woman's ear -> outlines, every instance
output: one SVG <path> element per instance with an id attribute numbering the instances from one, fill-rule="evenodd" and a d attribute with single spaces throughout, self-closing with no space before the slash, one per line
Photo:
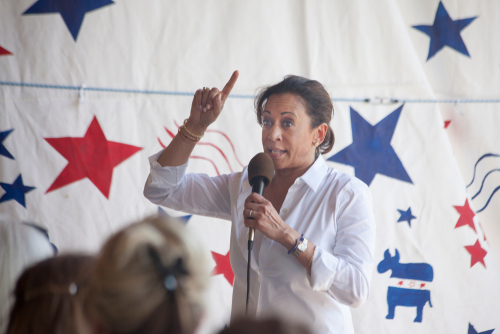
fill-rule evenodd
<path id="1" fill-rule="evenodd" d="M 315 130 L 315 139 L 319 146 L 323 142 L 325 138 L 327 133 L 328 127 L 326 123 L 321 123 Z"/>

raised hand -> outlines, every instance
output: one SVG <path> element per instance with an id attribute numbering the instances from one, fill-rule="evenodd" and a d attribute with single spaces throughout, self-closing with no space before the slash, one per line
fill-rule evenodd
<path id="1" fill-rule="evenodd" d="M 209 88 L 205 88 L 197 90 L 194 96 L 192 104 L 190 116 L 187 122 L 187 126 L 189 130 L 199 135 L 203 134 L 207 127 L 215 121 L 220 114 L 229 95 L 237 80 L 239 75 L 239 71 L 234 71 L 230 79 L 221 91 L 215 87 L 211 89 Z"/>

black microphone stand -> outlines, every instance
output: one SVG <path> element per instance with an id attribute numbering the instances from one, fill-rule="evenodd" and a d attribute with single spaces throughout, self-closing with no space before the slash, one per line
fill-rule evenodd
<path id="1" fill-rule="evenodd" d="M 248 315 L 249 293 L 250 288 L 250 284 L 251 252 L 253 248 L 254 238 L 255 233 L 254 228 L 249 228 L 248 245 L 248 252 L 247 275 L 247 285 L 246 308 L 246 315 Z M 268 180 L 263 176 L 254 176 L 251 183 L 252 185 L 252 193 L 258 193 L 259 195 L 263 195 L 264 189 Z"/>
<path id="2" fill-rule="evenodd" d="M 247 273 L 247 286 L 246 305 L 246 316 L 248 313 L 249 296 L 250 280 L 250 272 L 251 254 L 253 246 L 253 237 L 252 240 L 248 240 L 248 254 Z M 252 230 L 248 232 L 253 234 L 253 229 L 250 229 Z"/>

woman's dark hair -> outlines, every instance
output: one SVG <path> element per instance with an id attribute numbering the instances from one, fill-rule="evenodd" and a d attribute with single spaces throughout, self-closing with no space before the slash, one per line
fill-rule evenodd
<path id="1" fill-rule="evenodd" d="M 262 126 L 262 116 L 266 103 L 271 95 L 276 95 L 288 93 L 301 97 L 305 103 L 307 112 L 311 120 L 311 128 L 314 129 L 324 123 L 329 127 L 324 140 L 316 149 L 316 156 L 330 152 L 334 144 L 334 134 L 329 122 L 333 117 L 333 105 L 330 96 L 321 83 L 317 81 L 294 75 L 288 75 L 280 82 L 274 85 L 266 87 L 260 90 L 255 99 L 255 107 L 258 123 Z"/>
<path id="2" fill-rule="evenodd" d="M 67 254 L 47 259 L 25 270 L 17 282 L 15 293 L 16 300 L 10 315 L 10 320 L 6 334 L 59 333 L 69 333 L 74 334 L 83 332 L 91 327 L 84 319 L 81 305 L 82 293 L 89 279 L 89 274 L 93 261 L 93 256 Z"/>
<path id="3" fill-rule="evenodd" d="M 231 322 L 230 326 L 222 330 L 219 334 L 252 334 L 256 333 L 263 334 L 309 334 L 313 332 L 306 326 L 304 324 L 286 321 L 277 317 L 271 317 L 273 318 L 263 319 L 239 318 Z"/>

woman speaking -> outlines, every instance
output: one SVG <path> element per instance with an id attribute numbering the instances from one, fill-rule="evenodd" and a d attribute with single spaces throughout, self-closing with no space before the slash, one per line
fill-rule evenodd
<path id="1" fill-rule="evenodd" d="M 262 126 L 262 150 L 271 157 L 275 168 L 274 177 L 261 196 L 253 192 L 248 180 L 248 167 L 241 172 L 213 177 L 203 174 L 185 174 L 191 152 L 210 124 L 217 119 L 238 77 L 236 70 L 223 90 L 204 88 L 195 92 L 190 115 L 168 147 L 150 158 L 151 169 L 143 193 L 152 203 L 193 214 L 231 220 L 230 262 L 235 275 L 231 318 L 245 313 L 247 256 L 247 235 L 249 226 L 255 229 L 255 240 L 250 263 L 251 276 L 248 314 L 260 317 L 275 315 L 288 319 L 299 320 L 311 325 L 315 333 L 354 333 L 349 307 L 359 307 L 368 297 L 373 261 L 375 226 L 370 192 L 367 186 L 356 178 L 327 166 L 321 155 L 330 151 L 334 142 L 334 134 L 329 124 L 333 115 L 333 107 L 330 96 L 319 82 L 296 76 L 288 76 L 278 84 L 262 89 L 255 100 L 257 122 Z"/>

